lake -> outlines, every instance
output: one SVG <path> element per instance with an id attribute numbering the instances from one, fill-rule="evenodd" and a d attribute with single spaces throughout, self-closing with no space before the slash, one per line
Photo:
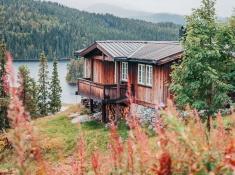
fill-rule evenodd
<path id="1" fill-rule="evenodd" d="M 60 81 L 61 86 L 62 90 L 62 97 L 61 99 L 63 104 L 73 104 L 80 103 L 81 99 L 81 97 L 80 96 L 76 96 L 75 93 L 78 87 L 69 85 L 66 81 L 67 67 L 67 63 L 68 65 L 69 61 L 59 61 L 58 64 L 58 70 Z M 18 72 L 18 68 L 22 65 L 26 65 L 29 68 L 32 79 L 33 77 L 37 82 L 38 78 L 39 62 L 14 62 L 13 65 L 13 66 L 15 70 L 13 71 Z M 48 62 L 48 67 L 50 74 L 49 72 L 49 77 L 51 77 L 52 70 L 53 66 L 53 62 Z"/>

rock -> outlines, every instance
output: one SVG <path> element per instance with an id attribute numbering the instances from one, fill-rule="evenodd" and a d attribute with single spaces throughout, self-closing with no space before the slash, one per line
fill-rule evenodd
<path id="1" fill-rule="evenodd" d="M 71 122 L 72 123 L 74 124 L 87 122 L 90 121 L 92 121 L 91 117 L 87 115 L 80 115 L 82 116 L 77 116 L 77 117 L 72 119 Z"/>
<path id="2" fill-rule="evenodd" d="M 68 117 L 72 119 L 78 117 L 79 115 L 79 113 L 73 113 L 68 116 Z"/>
<path id="3" fill-rule="evenodd" d="M 156 119 L 159 117 L 160 117 L 159 112 L 159 111 L 153 108 L 143 107 L 145 106 L 135 104 L 135 105 L 131 106 L 133 107 L 133 111 L 136 115 L 139 120 L 141 125 L 144 126 L 146 125 L 153 129 L 153 127 L 155 124 Z"/>
<path id="4" fill-rule="evenodd" d="M 102 117 L 102 113 L 100 112 L 94 114 L 90 117 L 94 120 L 96 120 L 101 121 Z"/>

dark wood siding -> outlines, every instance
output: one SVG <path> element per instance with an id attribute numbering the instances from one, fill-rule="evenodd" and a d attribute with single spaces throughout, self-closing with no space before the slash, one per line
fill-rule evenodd
<path id="1" fill-rule="evenodd" d="M 169 90 L 170 78 L 170 64 L 168 64 L 160 66 L 153 65 L 153 82 L 152 87 L 150 87 L 138 84 L 138 63 L 129 63 L 128 67 L 129 71 L 129 82 L 132 87 L 133 85 L 134 94 L 135 94 L 134 98 L 136 102 L 136 103 L 149 105 L 153 107 L 156 105 L 160 105 L 162 103 L 166 104 L 167 100 L 170 96 Z"/>
<path id="2" fill-rule="evenodd" d="M 114 83 L 115 66 L 114 62 L 106 61 L 105 61 L 99 58 L 102 56 L 96 56 L 98 57 L 93 57 L 92 61 L 93 61 L 92 68 L 93 66 L 93 74 L 92 79 L 95 83 L 108 84 L 114 84 L 115 82 Z"/>
<path id="3" fill-rule="evenodd" d="M 145 86 L 138 84 L 138 63 L 130 62 L 128 64 L 128 79 L 131 89 L 133 97 L 134 102 L 138 104 L 142 104 L 142 105 L 154 107 L 162 103 L 166 104 L 167 100 L 170 96 L 169 89 L 170 81 L 171 63 L 166 64 L 162 65 L 153 65 L 153 78 L 152 87 Z M 98 56 L 93 56 L 89 59 L 87 59 L 86 64 L 87 74 L 91 75 L 85 78 L 90 78 L 90 80 L 96 84 L 102 85 L 114 85 L 118 82 L 115 82 L 115 62 L 110 60 L 110 58 L 103 55 L 96 55 Z M 94 96 L 97 95 L 98 99 L 99 98 L 104 95 L 103 88 L 93 87 L 90 91 L 90 85 L 85 83 L 81 85 L 80 90 L 88 88 L 90 94 L 93 88 L 96 93 L 90 95 Z M 112 90 L 112 88 L 106 89 L 105 95 L 108 94 L 112 99 L 116 94 L 120 93 L 120 90 Z M 117 65 L 117 79 L 121 79 L 121 61 Z M 127 82 L 123 82 L 124 84 Z"/>

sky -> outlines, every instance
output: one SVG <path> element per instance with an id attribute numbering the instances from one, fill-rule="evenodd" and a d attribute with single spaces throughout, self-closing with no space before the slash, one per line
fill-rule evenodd
<path id="1" fill-rule="evenodd" d="M 127 9 L 142 11 L 157 13 L 162 12 L 172 13 L 177 14 L 186 15 L 190 14 L 192 8 L 196 8 L 200 6 L 200 1 L 202 0 L 50 0 L 48 1 L 58 2 L 67 6 L 79 9 L 84 10 L 91 6 L 96 4 L 103 3 L 109 4 L 121 7 Z M 217 15 L 222 17 L 226 17 L 231 16 L 232 12 L 235 7 L 235 0 L 217 0 L 216 7 Z"/>

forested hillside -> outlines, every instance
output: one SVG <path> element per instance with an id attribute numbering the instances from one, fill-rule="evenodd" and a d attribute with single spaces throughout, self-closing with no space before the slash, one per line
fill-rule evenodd
<path id="1" fill-rule="evenodd" d="M 84 48 L 89 44 L 96 40 L 115 39 L 146 40 L 178 40 L 178 32 L 179 26 L 171 23 L 160 23 L 156 24 L 135 20 L 119 18 L 111 15 L 99 15 L 73 9 L 54 3 L 29 0 L 0 0 L 0 5 L 2 6 L 1 19 L 3 19 L 3 37 L 10 51 L 12 52 L 15 59 L 37 59 L 40 52 L 44 50 L 50 59 L 54 56 L 61 58 L 68 57 L 73 55 L 74 50 Z"/>

